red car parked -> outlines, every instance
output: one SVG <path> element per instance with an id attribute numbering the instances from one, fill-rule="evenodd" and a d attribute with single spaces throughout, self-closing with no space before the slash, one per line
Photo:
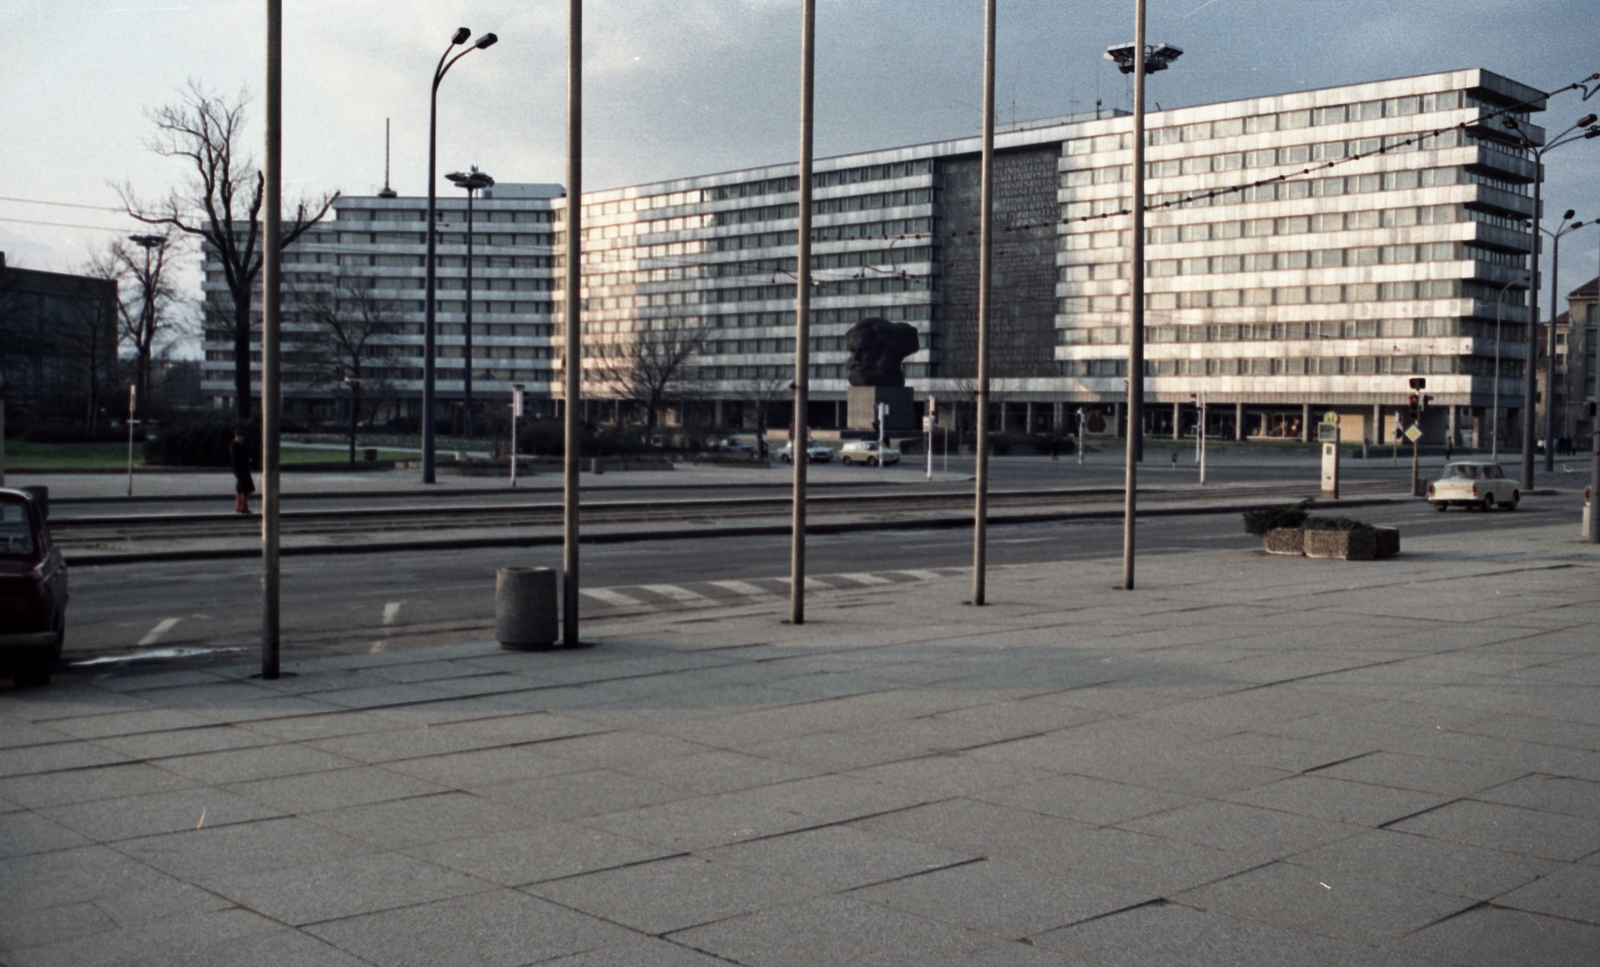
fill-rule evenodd
<path id="1" fill-rule="evenodd" d="M 60 656 L 64 641 L 68 585 L 67 568 L 61 553 L 51 542 L 42 502 L 26 491 L 0 488 L 0 664 L 9 666 L 15 686 L 43 685 L 49 682 L 51 662 Z"/>

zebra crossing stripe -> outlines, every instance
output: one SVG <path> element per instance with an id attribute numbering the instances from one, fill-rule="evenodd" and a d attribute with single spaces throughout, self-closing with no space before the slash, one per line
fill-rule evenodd
<path id="1" fill-rule="evenodd" d="M 645 602 L 607 588 L 581 588 L 580 593 L 606 603 L 619 606 L 634 607 L 643 606 Z"/>
<path id="2" fill-rule="evenodd" d="M 871 586 L 892 584 L 893 582 L 885 578 L 875 575 L 867 573 L 847 573 L 836 576 L 859 584 Z"/>
<path id="3" fill-rule="evenodd" d="M 901 570 L 895 573 L 904 574 L 920 580 L 934 580 L 941 579 L 946 576 L 936 571 L 928 570 Z"/>
<path id="4" fill-rule="evenodd" d="M 775 596 L 776 592 L 747 582 L 735 580 L 719 580 L 707 582 L 710 584 L 744 596 L 753 597 L 762 597 Z"/>
<path id="5" fill-rule="evenodd" d="M 809 590 L 836 590 L 834 586 L 813 577 L 805 577 L 804 587 Z M 788 577 L 776 578 L 786 584 L 792 584 L 792 579 Z"/>
<path id="6" fill-rule="evenodd" d="M 664 584 L 654 584 L 650 585 L 639 585 L 641 589 L 681 602 L 692 603 L 708 602 L 712 600 L 706 596 L 676 585 Z"/>

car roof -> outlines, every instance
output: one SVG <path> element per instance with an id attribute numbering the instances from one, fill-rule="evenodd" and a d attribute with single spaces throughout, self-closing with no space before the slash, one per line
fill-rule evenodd
<path id="1" fill-rule="evenodd" d="M 1501 466 L 1497 461 L 1471 460 L 1455 460 L 1444 465 L 1448 467 L 1453 466 L 1475 466 L 1479 467 L 1486 466 Z"/>
<path id="2" fill-rule="evenodd" d="M 17 498 L 32 502 L 37 502 L 37 498 L 35 494 L 29 491 L 15 488 L 4 487 L 0 487 L 0 496 Z"/>

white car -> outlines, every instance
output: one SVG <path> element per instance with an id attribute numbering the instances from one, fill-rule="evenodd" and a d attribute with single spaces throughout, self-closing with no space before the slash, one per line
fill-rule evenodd
<path id="1" fill-rule="evenodd" d="M 814 440 L 807 443 L 806 451 L 809 462 L 816 463 L 831 462 L 834 457 L 834 451 L 826 445 Z M 787 444 L 777 452 L 778 457 L 784 464 L 793 463 L 793 444 Z"/>
<path id="2" fill-rule="evenodd" d="M 890 447 L 882 447 L 875 441 L 851 441 L 844 444 L 839 453 L 840 462 L 845 465 L 864 464 L 871 466 L 896 464 L 901 460 L 900 450 Z"/>
<path id="3" fill-rule="evenodd" d="M 1439 478 L 1427 485 L 1427 498 L 1436 510 L 1442 512 L 1452 505 L 1473 509 L 1488 510 L 1497 504 L 1507 510 L 1515 510 L 1520 500 L 1518 481 L 1507 478 L 1497 463 L 1482 461 L 1455 461 L 1445 465 Z"/>

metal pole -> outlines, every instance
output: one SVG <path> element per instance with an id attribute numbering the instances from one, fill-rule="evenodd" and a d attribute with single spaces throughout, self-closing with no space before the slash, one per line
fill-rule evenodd
<path id="1" fill-rule="evenodd" d="M 472 435 L 472 375 L 473 363 L 472 340 L 473 298 L 473 247 L 474 201 L 475 190 L 468 187 L 466 283 L 466 311 L 464 331 L 464 369 L 463 436 L 470 439 Z"/>
<path id="2" fill-rule="evenodd" d="M 1410 488 L 1411 496 L 1419 496 L 1419 447 L 1420 435 L 1417 439 L 1412 441 L 1412 445 L 1413 451 L 1411 469 L 1411 479 Z"/>
<path id="3" fill-rule="evenodd" d="M 1128 424 L 1125 469 L 1123 564 L 1123 589 L 1130 590 L 1135 587 L 1135 536 L 1137 469 L 1142 452 L 1144 341 L 1144 210 L 1146 0 L 1136 0 L 1136 15 L 1134 53 L 1134 105 L 1132 149 L 1131 262 L 1130 315 L 1128 380 Z"/>
<path id="4" fill-rule="evenodd" d="M 926 459 L 925 476 L 926 480 L 931 482 L 933 465 L 932 454 L 932 448 L 934 433 L 934 422 L 936 415 L 936 400 L 930 396 L 927 404 L 926 429 Z"/>
<path id="5" fill-rule="evenodd" d="M 1589 487 L 1590 500 L 1588 529 L 1585 540 L 1590 543 L 1600 543 L 1600 415 L 1591 409 L 1592 438 L 1591 443 L 1591 479 Z"/>
<path id="6" fill-rule="evenodd" d="M 1085 415 L 1083 407 L 1080 406 L 1077 411 L 1078 421 L 1077 450 L 1078 463 L 1080 466 L 1084 465 L 1085 459 Z"/>
<path id="7" fill-rule="evenodd" d="M 442 57 L 433 77 L 430 96 L 427 189 L 424 350 L 422 409 L 422 483 L 435 484 L 435 436 L 434 417 L 436 382 L 435 364 L 436 342 L 436 120 L 437 94 L 445 58 L 450 53 L 448 48 Z"/>
<path id="8" fill-rule="evenodd" d="M 802 0 L 801 76 L 798 178 L 798 208 L 795 317 L 796 330 L 792 452 L 793 456 L 790 586 L 790 622 L 796 626 L 805 623 L 806 544 L 805 539 L 808 462 L 809 345 L 811 286 L 811 257 L 813 134 L 815 34 L 815 0 Z"/>
<path id="9" fill-rule="evenodd" d="M 519 385 L 514 385 L 511 409 L 511 431 L 509 444 L 510 466 L 510 486 L 514 489 L 517 485 L 517 422 L 523 403 L 523 387 Z"/>
<path id="10" fill-rule="evenodd" d="M 1566 229 L 1558 226 L 1558 231 L 1552 233 L 1551 307 L 1547 327 L 1547 377 L 1544 397 L 1546 421 L 1545 446 L 1545 472 L 1552 473 L 1554 468 L 1555 432 L 1555 390 L 1556 360 L 1555 343 L 1559 282 L 1559 243 Z"/>
<path id="11" fill-rule="evenodd" d="M 262 544 L 263 550 L 262 679 L 279 679 L 280 627 L 279 515 L 280 319 L 282 176 L 281 161 L 282 127 L 282 0 L 267 0 L 267 53 L 265 95 L 265 147 L 263 221 L 261 417 L 262 451 Z"/>
<path id="12" fill-rule="evenodd" d="M 975 399 L 975 474 L 972 605 L 979 606 L 986 604 L 987 511 L 988 499 L 988 408 L 990 389 L 990 317 L 992 310 L 991 276 L 992 268 L 995 56 L 996 34 L 996 0 L 985 0 L 985 16 L 980 210 L 980 236 L 978 298 L 978 336 Z"/>
<path id="13" fill-rule="evenodd" d="M 1199 482 L 1202 486 L 1206 483 L 1207 407 L 1204 393 L 1200 394 L 1199 408 L 1200 424 L 1198 432 L 1199 442 Z"/>
<path id="14" fill-rule="evenodd" d="M 131 497 L 133 493 L 133 459 L 134 429 L 136 421 L 137 391 L 137 383 L 130 383 L 129 390 L 129 398 L 127 422 L 128 426 L 127 467 L 127 496 Z"/>
<path id="15" fill-rule="evenodd" d="M 579 643 L 579 489 L 581 377 L 582 373 L 581 331 L 582 185 L 582 0 L 569 0 L 566 248 L 565 303 L 566 343 L 565 347 L 563 533 L 563 645 L 575 648 Z"/>
<path id="16" fill-rule="evenodd" d="M 1525 383 L 1521 461 L 1521 481 L 1524 492 L 1534 490 L 1534 454 L 1537 360 L 1535 335 L 1539 319 L 1538 294 L 1540 290 L 1539 256 L 1543 174 L 1542 167 L 1542 152 L 1535 151 L 1534 156 L 1536 168 L 1535 173 L 1533 203 L 1533 223 L 1531 237 L 1531 280 L 1527 300 L 1528 307 L 1527 348 L 1525 355 Z"/>

